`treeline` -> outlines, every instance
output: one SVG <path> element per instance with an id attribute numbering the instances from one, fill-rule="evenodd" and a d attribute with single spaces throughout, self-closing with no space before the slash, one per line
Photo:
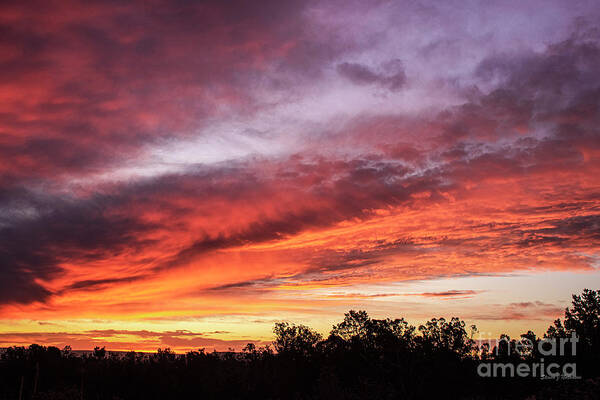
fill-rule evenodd
<path id="1" fill-rule="evenodd" d="M 433 319 L 417 328 L 400 319 L 372 319 L 363 311 L 349 311 L 326 338 L 308 327 L 284 322 L 275 325 L 273 346 L 258 348 L 249 343 L 240 353 L 208 353 L 201 350 L 178 355 L 166 348 L 151 355 L 131 352 L 121 356 L 98 348 L 90 355 L 76 356 L 69 349 L 32 345 L 27 348 L 12 347 L 2 354 L 0 365 L 0 399 L 265 399 L 428 399 L 451 398 L 478 399 L 523 398 L 534 395 L 538 398 L 598 398 L 600 367 L 600 291 L 586 290 L 580 295 L 574 295 L 572 306 L 566 309 L 564 319 L 555 321 L 541 339 L 530 331 L 517 338 L 502 337 L 493 344 L 475 342 L 476 327 L 467 327 L 461 319 Z M 481 364 L 500 365 L 548 365 L 552 363 L 576 365 L 579 378 L 556 376 L 551 380 L 530 376 L 481 377 Z M 550 338 L 564 343 L 563 352 L 550 354 L 552 349 L 538 346 L 542 342 L 550 346 Z M 576 352 L 568 342 L 577 336 Z"/>

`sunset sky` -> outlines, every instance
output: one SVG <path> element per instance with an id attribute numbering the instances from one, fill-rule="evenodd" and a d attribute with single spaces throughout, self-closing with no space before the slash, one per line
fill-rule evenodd
<path id="1" fill-rule="evenodd" d="M 598 1 L 339 1 L 139 1 L 5 0 L 0 3 L 0 347 L 37 343 L 77 349 L 146 350 L 168 347 L 176 350 L 240 348 L 250 340 L 263 344 L 272 340 L 272 324 L 282 320 L 309 325 L 325 334 L 350 309 L 365 309 L 374 317 L 403 317 L 415 325 L 433 317 L 461 317 L 487 335 L 517 335 L 531 328 L 540 336 L 569 303 L 571 294 L 600 287 L 600 12 Z"/>

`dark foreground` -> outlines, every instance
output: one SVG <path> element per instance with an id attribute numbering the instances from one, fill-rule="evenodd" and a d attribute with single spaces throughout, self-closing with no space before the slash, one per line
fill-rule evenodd
<path id="1" fill-rule="evenodd" d="M 600 315 L 600 291 L 585 291 L 582 295 L 573 297 L 573 305 L 565 311 L 564 321 L 558 320 L 541 339 L 529 332 L 515 340 L 504 336 L 490 345 L 477 343 L 472 338 L 474 326 L 467 331 L 463 320 L 432 319 L 417 329 L 401 319 L 372 320 L 365 312 L 349 312 L 325 339 L 308 327 L 282 323 L 276 324 L 274 347 L 256 348 L 250 344 L 240 353 L 206 353 L 201 350 L 179 355 L 165 349 L 153 354 L 134 353 L 116 354 L 98 348 L 90 355 L 76 355 L 68 349 L 32 345 L 28 348 L 11 347 L 2 354 L 0 365 L 0 399 L 331 399 L 526 399 L 600 399 Z M 482 377 L 481 363 L 501 366 L 496 377 Z M 559 343 L 561 338 L 566 344 L 563 351 L 554 353 L 539 343 Z M 507 365 L 531 371 L 537 369 L 538 375 L 516 376 Z M 567 340 L 577 336 L 576 353 Z M 550 379 L 540 379 L 541 369 L 546 376 L 556 374 Z M 571 368 L 563 369 L 568 364 L 576 367 L 576 374 Z M 547 369 L 554 362 L 557 367 Z"/>

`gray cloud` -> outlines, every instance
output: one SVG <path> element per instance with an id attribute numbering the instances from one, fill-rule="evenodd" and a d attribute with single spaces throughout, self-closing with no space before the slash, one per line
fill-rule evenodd
<path id="1" fill-rule="evenodd" d="M 375 84 L 393 91 L 401 89 L 406 83 L 406 75 L 401 61 L 396 59 L 383 64 L 380 69 L 381 71 L 375 71 L 368 67 L 362 64 L 345 62 L 337 65 L 337 69 L 338 73 L 355 84 Z"/>

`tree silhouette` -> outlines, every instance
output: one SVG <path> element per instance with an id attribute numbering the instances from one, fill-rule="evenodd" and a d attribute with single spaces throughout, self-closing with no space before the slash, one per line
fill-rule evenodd
<path id="1" fill-rule="evenodd" d="M 600 346 L 600 291 L 597 291 L 585 289 L 581 295 L 573 295 L 572 307 L 565 310 L 564 324 L 567 332 L 575 332 L 581 339 L 583 345 L 588 346 L 590 351 L 600 351 L 599 344 Z"/>
<path id="2" fill-rule="evenodd" d="M 274 345 L 277 352 L 281 354 L 300 356 L 309 356 L 313 354 L 317 343 L 322 339 L 322 335 L 308 327 L 303 325 L 297 325 L 286 322 L 280 322 L 275 324 L 273 331 L 275 335 Z"/>
<path id="3" fill-rule="evenodd" d="M 433 318 L 424 325 L 419 326 L 419 330 L 421 334 L 421 339 L 425 346 L 429 348 L 433 347 L 434 349 L 454 352 L 462 357 L 466 357 L 471 355 L 475 348 L 475 343 L 465 329 L 465 322 L 453 316 L 450 321 L 446 321 L 445 318 Z M 472 328 L 475 329 L 474 325 Z"/>
<path id="4" fill-rule="evenodd" d="M 565 308 L 564 323 L 559 319 L 555 320 L 553 325 L 548 328 L 545 336 L 549 338 L 559 339 L 564 338 L 570 338 L 576 335 L 578 342 L 576 348 L 576 354 L 574 358 L 587 374 L 595 375 L 600 373 L 600 290 L 594 290 L 584 289 L 581 295 L 572 295 L 572 306 Z M 567 351 L 571 351 L 572 347 L 566 346 Z"/>
<path id="5" fill-rule="evenodd" d="M 99 348 L 101 347 L 96 346 L 93 353 L 94 357 L 98 359 L 104 359 L 106 355 L 106 352 L 105 347 Z"/>

